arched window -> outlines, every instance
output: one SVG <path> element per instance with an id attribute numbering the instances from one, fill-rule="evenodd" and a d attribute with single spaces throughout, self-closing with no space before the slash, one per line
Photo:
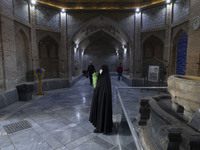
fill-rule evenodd
<path id="1" fill-rule="evenodd" d="M 176 66 L 176 74 L 183 75 L 185 75 L 186 66 L 187 50 L 187 45 L 188 37 L 186 33 L 184 32 L 183 32 L 180 37 L 178 41 L 177 47 L 177 51 Z"/>

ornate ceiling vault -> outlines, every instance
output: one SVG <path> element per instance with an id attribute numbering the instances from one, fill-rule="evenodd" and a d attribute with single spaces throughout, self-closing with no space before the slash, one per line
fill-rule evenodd
<path id="1" fill-rule="evenodd" d="M 35 0 L 38 2 L 52 6 L 60 8 L 71 9 L 134 9 L 138 7 L 140 7 L 140 8 L 156 4 L 167 1 L 165 0 Z"/>

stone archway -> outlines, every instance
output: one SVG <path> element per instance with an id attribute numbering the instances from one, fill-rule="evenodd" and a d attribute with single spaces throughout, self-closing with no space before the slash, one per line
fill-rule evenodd
<path id="1" fill-rule="evenodd" d="M 111 19 L 103 16 L 99 17 L 95 18 L 83 25 L 75 32 L 70 40 L 71 46 L 70 50 L 73 58 L 72 61 L 72 73 L 74 72 L 73 68 L 77 68 L 77 65 L 73 55 L 75 50 L 80 52 L 81 55 L 78 56 L 88 56 L 88 52 L 93 52 L 95 51 L 91 51 L 92 47 L 94 41 L 90 40 L 87 40 L 92 36 L 99 35 L 99 33 L 103 33 L 107 37 L 111 37 L 108 39 L 112 39 L 112 41 L 108 41 L 108 43 L 105 42 L 104 45 L 105 46 L 107 45 L 108 47 L 104 47 L 106 50 L 109 46 L 111 44 L 110 50 L 112 51 L 112 60 L 114 60 L 114 66 L 112 61 L 110 68 L 112 68 L 111 71 L 116 72 L 116 68 L 118 63 L 121 62 L 125 64 L 126 64 L 126 68 L 127 74 L 131 72 L 132 70 L 133 65 L 130 64 L 130 57 L 134 58 L 133 57 L 133 56 L 128 56 L 128 54 L 130 55 L 131 54 L 132 55 L 131 48 L 128 43 L 131 43 L 131 40 L 125 32 Z M 98 62 L 97 69 L 101 63 L 99 65 L 99 61 L 103 63 L 105 60 L 102 59 L 97 61 L 96 60 L 97 52 L 96 54 L 94 53 L 90 55 L 90 56 L 94 55 L 92 59 L 91 57 L 87 59 L 87 65 L 83 64 L 86 63 L 83 61 L 87 58 L 81 59 L 75 59 L 78 60 L 82 60 L 81 64 L 78 65 L 80 69 L 84 70 L 88 64 L 89 61 L 92 60 L 94 64 L 95 63 L 94 61 Z M 123 46 L 127 49 L 126 50 L 122 50 L 122 46 Z M 121 54 L 123 56 L 119 57 L 117 55 L 117 54 Z M 113 57 L 120 58 L 121 59 L 117 60 Z M 78 49 L 74 48 L 79 44 Z M 126 51 L 126 55 L 124 55 L 125 53 L 120 51 Z M 109 63 L 109 61 L 108 61 L 104 63 Z M 110 51 L 105 51 L 108 52 Z"/>
<path id="2" fill-rule="evenodd" d="M 87 38 L 89 38 L 91 42 L 86 48 L 84 52 L 83 59 L 83 66 L 84 70 L 87 69 L 88 64 L 89 66 L 89 61 L 92 61 L 97 71 L 103 64 L 107 64 L 110 71 L 111 72 L 116 72 L 116 68 L 118 64 L 118 56 L 117 56 L 115 48 L 111 41 L 114 40 L 111 36 L 106 33 L 102 31 L 100 31 L 96 33 Z M 118 43 L 119 45 L 121 44 L 119 43 Z M 115 42 L 117 42 L 116 40 Z M 83 42 L 84 44 L 84 41 Z"/>
<path id="3" fill-rule="evenodd" d="M 26 82 L 27 80 L 27 73 L 29 69 L 28 69 L 30 65 L 30 61 L 29 57 L 30 55 L 29 44 L 28 39 L 26 35 L 22 29 L 20 29 L 16 34 L 15 39 L 16 37 L 16 51 L 17 67 L 17 83 Z"/>
<path id="4" fill-rule="evenodd" d="M 59 76 L 59 46 L 57 42 L 52 38 L 49 36 L 47 36 L 45 37 L 39 41 L 38 48 L 39 46 L 39 57 L 40 67 L 45 69 L 46 73 L 45 78 L 58 78 Z"/>

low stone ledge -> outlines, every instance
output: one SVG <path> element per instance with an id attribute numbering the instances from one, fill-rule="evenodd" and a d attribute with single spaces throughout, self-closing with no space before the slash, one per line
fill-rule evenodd
<path id="1" fill-rule="evenodd" d="M 0 108 L 3 108 L 19 100 L 17 90 L 15 89 L 11 89 L 13 90 L 10 90 L 0 94 Z"/>

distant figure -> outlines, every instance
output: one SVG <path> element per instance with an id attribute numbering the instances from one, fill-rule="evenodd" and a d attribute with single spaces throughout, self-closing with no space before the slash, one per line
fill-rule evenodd
<path id="1" fill-rule="evenodd" d="M 121 62 L 117 68 L 118 78 L 119 81 L 121 77 L 122 77 L 123 69 Z"/>
<path id="2" fill-rule="evenodd" d="M 97 83 L 96 87 L 94 90 L 92 102 L 91 107 L 89 121 L 97 128 L 92 132 L 97 133 L 102 133 L 107 134 L 111 132 L 112 132 L 113 123 L 112 118 L 112 91 L 110 77 L 109 70 L 107 65 L 103 65 L 100 69 L 99 71 Z"/>
<path id="3" fill-rule="evenodd" d="M 90 63 L 88 67 L 88 71 L 90 82 L 91 86 L 93 82 L 92 79 L 92 75 L 95 71 L 96 72 L 95 68 L 91 61 L 90 62 Z"/>

